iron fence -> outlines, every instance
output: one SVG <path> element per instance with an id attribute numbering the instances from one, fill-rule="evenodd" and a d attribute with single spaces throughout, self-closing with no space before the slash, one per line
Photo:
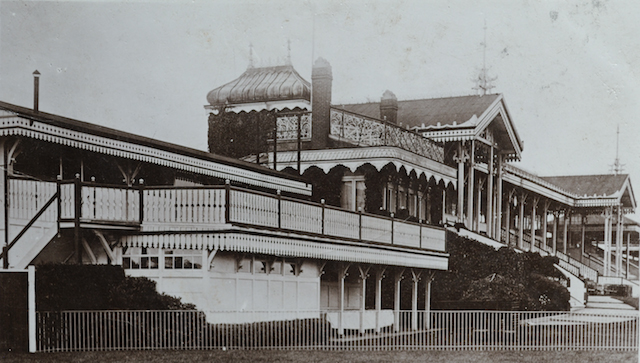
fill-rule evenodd
<path id="1" fill-rule="evenodd" d="M 363 350 L 424 349 L 453 350 L 634 350 L 638 348 L 638 314 L 634 311 L 624 314 L 592 314 L 572 312 L 426 311 L 405 311 L 393 312 L 391 320 L 377 319 L 352 323 L 334 316 L 337 312 L 300 312 L 231 313 L 226 317 L 221 311 L 211 315 L 227 322 L 209 321 L 202 311 L 169 311 L 85 311 L 39 312 L 37 316 L 37 350 L 42 352 L 167 349 L 296 349 Z"/>

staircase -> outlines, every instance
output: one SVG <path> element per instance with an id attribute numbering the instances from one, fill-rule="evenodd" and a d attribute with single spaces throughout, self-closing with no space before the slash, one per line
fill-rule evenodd
<path id="1" fill-rule="evenodd" d="M 9 204 L 8 263 L 10 269 L 25 269 L 58 233 L 58 206 L 56 202 L 58 198 L 56 183 L 50 183 L 38 181 L 15 179 L 10 180 L 8 200 Z M 5 256 L 3 252 L 0 257 L 4 265 Z M 0 230 L 4 234 L 4 229 Z"/>

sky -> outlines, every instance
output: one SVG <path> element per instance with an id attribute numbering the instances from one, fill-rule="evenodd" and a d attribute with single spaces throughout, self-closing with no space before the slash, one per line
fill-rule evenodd
<path id="1" fill-rule="evenodd" d="M 207 115 L 204 108 L 207 92 L 238 77 L 250 63 L 250 44 L 256 66 L 282 65 L 287 56 L 287 44 L 290 40 L 292 64 L 305 79 L 310 80 L 312 60 L 321 56 L 331 63 L 333 71 L 333 104 L 378 101 L 386 89 L 393 91 L 400 100 L 457 96 L 475 94 L 473 81 L 485 65 L 494 80 L 492 92 L 504 94 L 509 113 L 524 144 L 523 159 L 516 165 L 541 176 L 609 173 L 616 156 L 616 130 L 619 126 L 619 158 L 633 182 L 634 191 L 640 198 L 640 46 L 640 2 L 629 0 L 560 0 L 336 1 L 126 1 L 0 1 L 0 101 L 33 107 L 33 70 L 40 71 L 40 110 L 206 151 Z M 639 212 L 630 217 L 640 221 Z"/>

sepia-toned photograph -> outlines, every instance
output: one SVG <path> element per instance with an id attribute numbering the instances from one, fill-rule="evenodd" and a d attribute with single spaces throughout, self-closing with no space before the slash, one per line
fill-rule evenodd
<path id="1" fill-rule="evenodd" d="M 343 362 L 639 362 L 640 215 L 634 190 L 640 191 L 640 6 L 634 1 L 586 0 L 369 0 L 105 0 L 27 1 L 0 0 L 0 339 L 0 359 L 4 362 Z"/>

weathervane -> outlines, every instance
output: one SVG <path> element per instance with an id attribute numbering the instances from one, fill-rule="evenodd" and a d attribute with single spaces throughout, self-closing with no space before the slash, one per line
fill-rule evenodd
<path id="1" fill-rule="evenodd" d="M 491 83 L 498 79 L 496 77 L 490 78 L 488 75 L 488 70 L 486 66 L 486 50 L 487 46 L 486 39 L 486 33 L 487 27 L 485 18 L 484 31 L 484 40 L 482 44 L 483 48 L 483 66 L 478 76 L 474 81 L 477 85 L 471 89 L 477 90 L 481 96 L 486 94 L 496 86 Z"/>
<path id="2" fill-rule="evenodd" d="M 618 175 L 624 171 L 624 164 L 621 164 L 619 158 L 619 125 L 617 125 L 617 130 L 616 151 L 616 157 L 614 163 L 610 165 L 611 169 L 611 171 L 614 175 Z"/>

